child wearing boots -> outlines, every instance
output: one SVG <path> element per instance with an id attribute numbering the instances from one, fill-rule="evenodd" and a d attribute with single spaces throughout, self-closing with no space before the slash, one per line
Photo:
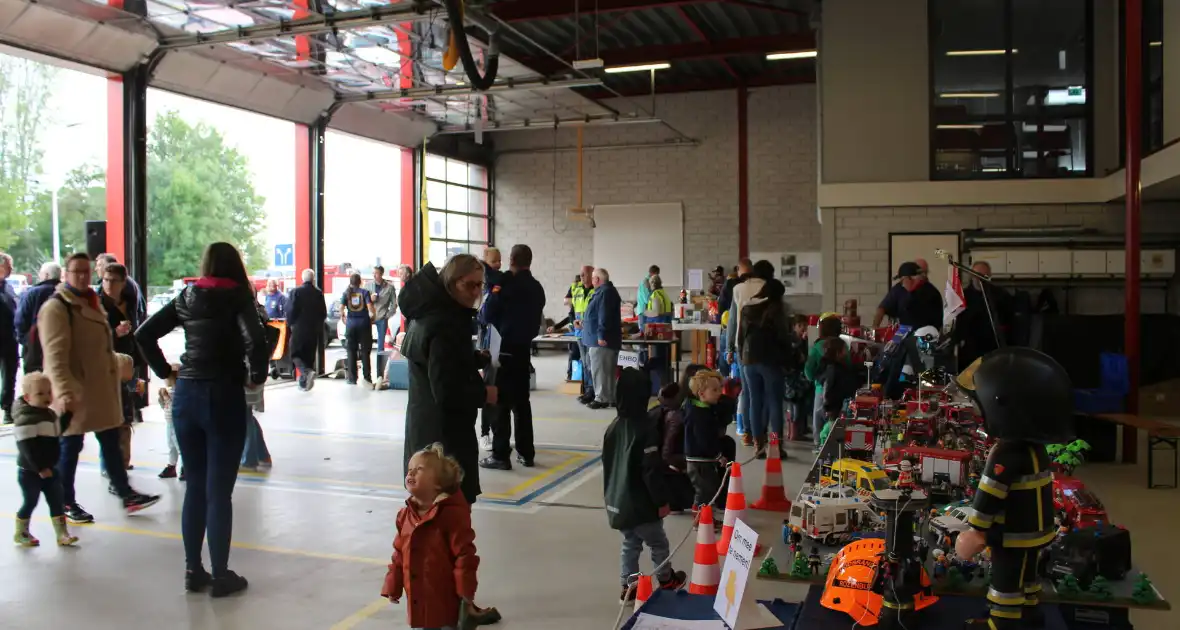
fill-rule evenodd
<path id="1" fill-rule="evenodd" d="M 726 442 L 726 429 L 733 416 L 728 406 L 723 404 L 721 375 L 717 372 L 705 369 L 694 374 L 689 383 L 690 394 L 685 401 L 682 411 L 684 422 L 687 471 L 695 491 L 694 504 L 699 507 L 712 501 L 715 520 L 720 523 L 725 507 L 726 495 L 718 491 L 721 487 L 725 466 L 735 453 L 727 453 Z"/>
<path id="2" fill-rule="evenodd" d="M 470 505 L 459 489 L 463 471 L 455 459 L 445 454 L 442 445 L 437 443 L 416 453 L 408 462 L 405 483 L 410 496 L 396 518 L 396 533 L 393 543 L 394 551 L 381 592 L 382 596 L 397 604 L 405 591 L 408 596 L 407 617 L 411 628 L 459 629 L 466 630 L 476 624 L 491 623 L 500 618 L 495 608 L 480 609 L 474 605 L 479 560 L 474 543 Z"/>
<path id="3" fill-rule="evenodd" d="M 40 371 L 24 375 L 21 382 L 21 395 L 13 407 L 14 426 L 13 432 L 18 450 L 18 480 L 23 496 L 23 506 L 17 511 L 14 543 L 27 547 L 37 546 L 41 543 L 29 531 L 30 518 L 39 501 L 40 495 L 44 495 L 51 515 L 58 546 L 73 546 L 79 539 L 69 534 L 65 517 L 61 483 L 54 471 L 60 454 L 59 438 L 62 428 L 56 414 L 49 406 L 52 399 L 51 385 L 48 377 Z"/>
<path id="4" fill-rule="evenodd" d="M 166 428 L 166 438 L 168 445 L 168 463 L 158 476 L 160 479 L 177 478 L 177 472 L 176 466 L 179 460 L 179 448 L 172 417 L 172 399 L 178 373 L 181 367 L 179 364 L 171 364 L 172 371 L 165 381 L 165 386 L 158 389 L 158 401 L 164 413 Z M 180 481 L 185 481 L 185 476 L 183 466 L 178 477 Z"/>
<path id="5" fill-rule="evenodd" d="M 666 465 L 661 455 L 661 417 L 647 412 L 651 382 L 646 372 L 626 367 L 619 378 L 616 393 L 618 416 L 605 431 L 603 450 L 604 498 L 609 524 L 623 535 L 621 562 L 622 602 L 632 601 L 636 598 L 635 578 L 639 573 L 639 561 L 645 544 L 650 550 L 652 563 L 657 567 L 656 576 L 662 589 L 677 590 L 686 583 L 686 574 L 682 571 L 674 571 L 668 562 L 670 546 L 662 520 L 670 513 L 672 500 L 665 473 Z"/>

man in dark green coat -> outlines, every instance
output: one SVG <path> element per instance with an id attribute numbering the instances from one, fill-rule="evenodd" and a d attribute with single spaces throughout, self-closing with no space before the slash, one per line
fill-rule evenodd
<path id="1" fill-rule="evenodd" d="M 662 439 L 660 424 L 646 413 L 652 385 L 646 373 L 633 368 L 625 368 L 618 380 L 617 393 L 618 416 L 609 426 L 603 439 L 604 497 L 610 526 L 623 534 L 624 539 L 621 554 L 622 600 L 634 599 L 634 589 L 629 586 L 639 569 L 639 558 L 645 544 L 650 548 L 653 565 L 660 567 L 656 574 L 663 589 L 675 590 L 683 586 L 687 575 L 682 571 L 674 571 L 668 561 L 670 546 L 663 525 L 663 518 L 670 512 L 661 450 Z"/>
<path id="2" fill-rule="evenodd" d="M 410 324 L 401 348 L 409 367 L 409 397 L 406 416 L 404 464 L 418 451 L 436 442 L 441 443 L 447 454 L 456 458 L 464 472 L 461 488 L 468 501 L 474 503 L 481 492 L 479 481 L 479 448 L 475 429 L 478 411 L 484 404 L 495 402 L 496 388 L 485 386 L 478 370 L 487 365 L 487 354 L 475 352 L 471 336 L 473 319 L 476 313 L 474 303 L 478 301 L 483 269 L 476 257 L 463 254 L 452 257 L 441 273 L 429 263 L 403 287 L 399 303 Z"/>

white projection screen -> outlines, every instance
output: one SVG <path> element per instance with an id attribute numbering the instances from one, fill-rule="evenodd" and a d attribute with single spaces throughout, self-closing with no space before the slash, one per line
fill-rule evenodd
<path id="1" fill-rule="evenodd" d="M 595 266 L 607 269 L 615 286 L 635 288 L 646 275 L 649 267 L 654 264 L 659 266 L 665 287 L 680 287 L 685 282 L 683 232 L 683 206 L 681 202 L 609 205 L 596 205 L 592 211 L 596 226 L 593 232 L 593 258 Z"/>

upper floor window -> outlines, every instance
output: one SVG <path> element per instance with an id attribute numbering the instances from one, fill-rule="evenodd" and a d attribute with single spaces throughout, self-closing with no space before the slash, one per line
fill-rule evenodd
<path id="1" fill-rule="evenodd" d="M 469 253 L 479 256 L 490 243 L 490 178 L 486 167 L 428 153 L 425 162 L 425 195 L 428 212 L 428 225 L 424 231 L 428 238 L 427 259 L 440 268 L 448 257 L 460 253 Z"/>
<path id="2" fill-rule="evenodd" d="M 1091 96 L 1092 10 L 1091 0 L 930 0 L 931 123 L 932 179 L 1032 178 L 1089 176 L 1091 172 L 1092 100 Z"/>

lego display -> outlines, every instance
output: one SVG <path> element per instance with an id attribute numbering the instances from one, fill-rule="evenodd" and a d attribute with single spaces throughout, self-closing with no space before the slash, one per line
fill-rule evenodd
<path id="1" fill-rule="evenodd" d="M 843 491 L 835 496 L 824 496 L 818 492 L 801 492 L 792 506 L 788 522 L 795 532 L 814 541 L 820 541 L 830 546 L 846 542 L 859 532 L 874 531 L 879 529 L 879 521 L 877 516 L 865 501 L 849 488 L 828 487 L 822 490 L 829 493 L 833 490 Z M 802 553 L 797 549 L 796 554 Z"/>
<path id="2" fill-rule="evenodd" d="M 1041 574 L 1050 579 L 1057 579 L 1069 575 L 1075 577 L 1084 589 L 1098 576 L 1108 580 L 1123 580 L 1131 569 L 1131 543 L 1130 532 L 1124 528 L 1108 525 L 1099 525 L 1090 528 L 1069 530 L 1061 533 L 1047 546 L 1041 550 L 1037 565 Z"/>
<path id="3" fill-rule="evenodd" d="M 1094 526 L 1109 522 L 1105 508 L 1095 495 L 1085 488 L 1084 484 L 1078 479 L 1061 475 L 1055 473 L 1053 481 L 1053 496 L 1054 508 L 1063 525 L 1068 528 Z"/>
<path id="4" fill-rule="evenodd" d="M 1137 603 L 1144 604 L 1149 604 L 1160 600 L 1159 595 L 1151 581 L 1145 573 L 1139 573 L 1132 591 L 1132 597 Z"/>
<path id="5" fill-rule="evenodd" d="M 766 576 L 775 576 L 779 575 L 779 570 L 773 557 L 767 557 L 761 564 L 757 575 Z"/>

